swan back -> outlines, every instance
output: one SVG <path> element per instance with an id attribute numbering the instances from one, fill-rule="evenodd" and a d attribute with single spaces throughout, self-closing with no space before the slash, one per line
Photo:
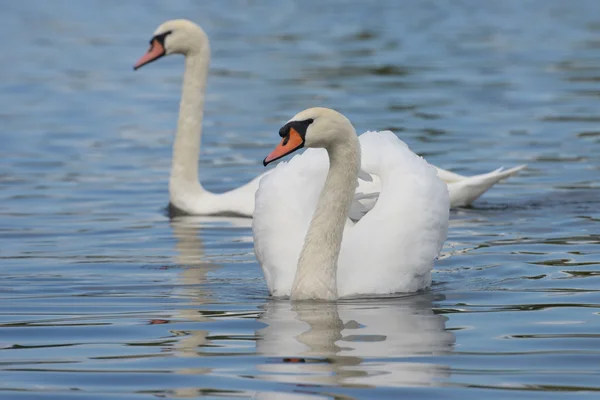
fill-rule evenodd
<path id="1" fill-rule="evenodd" d="M 408 146 L 390 131 L 378 132 L 367 132 L 360 136 L 362 155 L 362 169 L 367 173 L 377 175 L 381 182 L 381 190 L 376 205 L 354 225 L 346 229 L 339 260 L 338 287 L 341 296 L 376 293 L 412 292 L 428 287 L 431 282 L 431 270 L 447 236 L 449 213 L 449 194 L 445 183 L 438 178 L 436 170 L 423 159 L 411 151 Z"/>

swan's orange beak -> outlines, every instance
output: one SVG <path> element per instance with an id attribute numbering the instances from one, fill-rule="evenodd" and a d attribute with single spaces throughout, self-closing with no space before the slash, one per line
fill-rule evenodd
<path id="1" fill-rule="evenodd" d="M 282 140 L 278 146 L 264 159 L 263 164 L 265 166 L 271 162 L 281 158 L 303 147 L 304 145 L 304 140 L 302 137 L 294 128 L 290 128 L 288 135 L 284 136 Z"/>
<path id="2" fill-rule="evenodd" d="M 148 50 L 137 62 L 134 66 L 134 70 L 136 70 L 144 65 L 156 60 L 161 57 L 165 55 L 165 51 L 164 47 L 157 39 L 153 39 L 150 46 Z"/>

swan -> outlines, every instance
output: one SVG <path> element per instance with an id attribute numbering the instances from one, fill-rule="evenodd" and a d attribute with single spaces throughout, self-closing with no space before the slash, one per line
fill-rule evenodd
<path id="1" fill-rule="evenodd" d="M 264 166 L 303 147 L 310 148 L 305 152 L 278 166 L 260 180 L 252 224 L 255 254 L 262 268 L 270 294 L 275 297 L 288 297 L 292 300 L 335 300 L 342 297 L 413 292 L 428 287 L 431 282 L 431 270 L 447 236 L 449 215 L 449 190 L 434 169 L 391 132 L 367 132 L 358 137 L 350 121 L 337 111 L 325 108 L 311 108 L 297 114 L 278 131 L 283 140 L 263 161 Z M 376 202 L 355 221 L 349 218 L 357 201 L 356 188 L 360 175 L 378 176 L 381 186 Z"/>
<path id="2" fill-rule="evenodd" d="M 170 208 L 185 214 L 196 215 L 230 216 L 251 217 L 254 209 L 254 198 L 261 176 L 256 177 L 252 181 L 233 190 L 219 194 L 208 191 L 201 184 L 198 178 L 198 170 L 204 106 L 204 99 L 210 56 L 210 47 L 207 35 L 199 26 L 188 20 L 168 20 L 158 27 L 150 41 L 150 47 L 134 66 L 134 71 L 169 54 L 183 54 L 185 58 L 185 68 L 176 134 L 173 148 L 172 165 L 169 183 Z"/>
<path id="3" fill-rule="evenodd" d="M 185 56 L 185 68 L 177 128 L 173 148 L 172 165 L 169 183 L 170 209 L 176 212 L 192 215 L 205 215 L 251 217 L 255 206 L 255 194 L 260 180 L 264 174 L 233 190 L 219 194 L 208 191 L 200 183 L 198 177 L 198 166 L 201 140 L 205 90 L 210 58 L 210 46 L 208 37 L 201 27 L 189 20 L 180 19 L 166 21 L 156 29 L 150 41 L 150 47 L 134 66 L 136 70 L 166 55 L 181 54 Z M 469 205 L 494 185 L 500 181 L 514 175 L 526 166 L 522 165 L 507 170 L 499 169 L 490 173 L 468 177 L 453 173 L 436 167 L 440 178 L 448 184 L 450 195 L 450 206 L 455 207 Z M 381 183 L 376 177 L 371 181 L 360 181 L 359 192 L 370 194 L 380 191 Z M 368 195 L 361 202 L 369 203 Z"/>

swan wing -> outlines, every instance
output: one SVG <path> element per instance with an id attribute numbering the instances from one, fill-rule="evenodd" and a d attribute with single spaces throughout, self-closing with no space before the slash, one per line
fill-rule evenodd
<path id="1" fill-rule="evenodd" d="M 431 271 L 434 261 L 442 247 L 447 235 L 449 212 L 449 196 L 447 187 L 437 175 L 436 169 L 410 150 L 407 145 L 391 132 L 367 132 L 360 136 L 362 156 L 362 169 L 367 173 L 378 178 L 380 189 L 375 202 L 355 225 L 347 225 L 338 264 L 338 290 L 340 297 L 363 294 L 381 294 L 416 291 L 428 286 L 431 281 Z"/>
<path id="2" fill-rule="evenodd" d="M 438 177 L 447 184 L 450 196 L 450 208 L 453 208 L 470 205 L 472 203 L 496 184 L 503 180 L 515 175 L 528 166 L 524 164 L 507 169 L 502 167 L 488 173 L 472 176 L 465 176 L 451 172 L 432 165 L 437 171 Z M 350 212 L 350 218 L 355 221 L 360 219 L 370 210 L 374 207 L 377 201 L 381 186 L 380 178 L 376 175 L 368 173 L 362 169 L 358 182 L 356 202 L 354 203 Z"/>
<path id="3" fill-rule="evenodd" d="M 349 218 L 353 221 L 358 221 L 375 206 L 381 190 L 381 182 L 379 177 L 373 174 L 369 174 L 362 169 L 357 183 L 357 188 L 355 193 L 355 197 L 349 212 Z"/>

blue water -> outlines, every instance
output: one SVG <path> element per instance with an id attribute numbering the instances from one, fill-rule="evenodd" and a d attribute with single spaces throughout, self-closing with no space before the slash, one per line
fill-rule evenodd
<path id="1" fill-rule="evenodd" d="M 548 0 L 478 1 L 213 1 L 28 1 L 2 3 L 0 82 L 0 394 L 1 399 L 100 399 L 213 398 L 466 399 L 598 399 L 600 392 L 600 2 Z M 131 69 L 161 21 L 182 16 L 201 24 L 210 36 L 212 52 L 200 172 L 205 187 L 218 192 L 233 188 L 264 171 L 260 162 L 278 140 L 277 129 L 299 110 L 319 104 L 343 111 L 360 131 L 391 129 L 433 164 L 468 175 L 527 162 L 529 169 L 488 192 L 473 207 L 452 211 L 449 238 L 437 265 L 431 292 L 393 299 L 344 301 L 331 305 L 294 306 L 270 299 L 253 253 L 250 221 L 237 219 L 166 217 L 168 177 L 183 65 L 181 57 L 168 57 L 134 73 Z"/>

